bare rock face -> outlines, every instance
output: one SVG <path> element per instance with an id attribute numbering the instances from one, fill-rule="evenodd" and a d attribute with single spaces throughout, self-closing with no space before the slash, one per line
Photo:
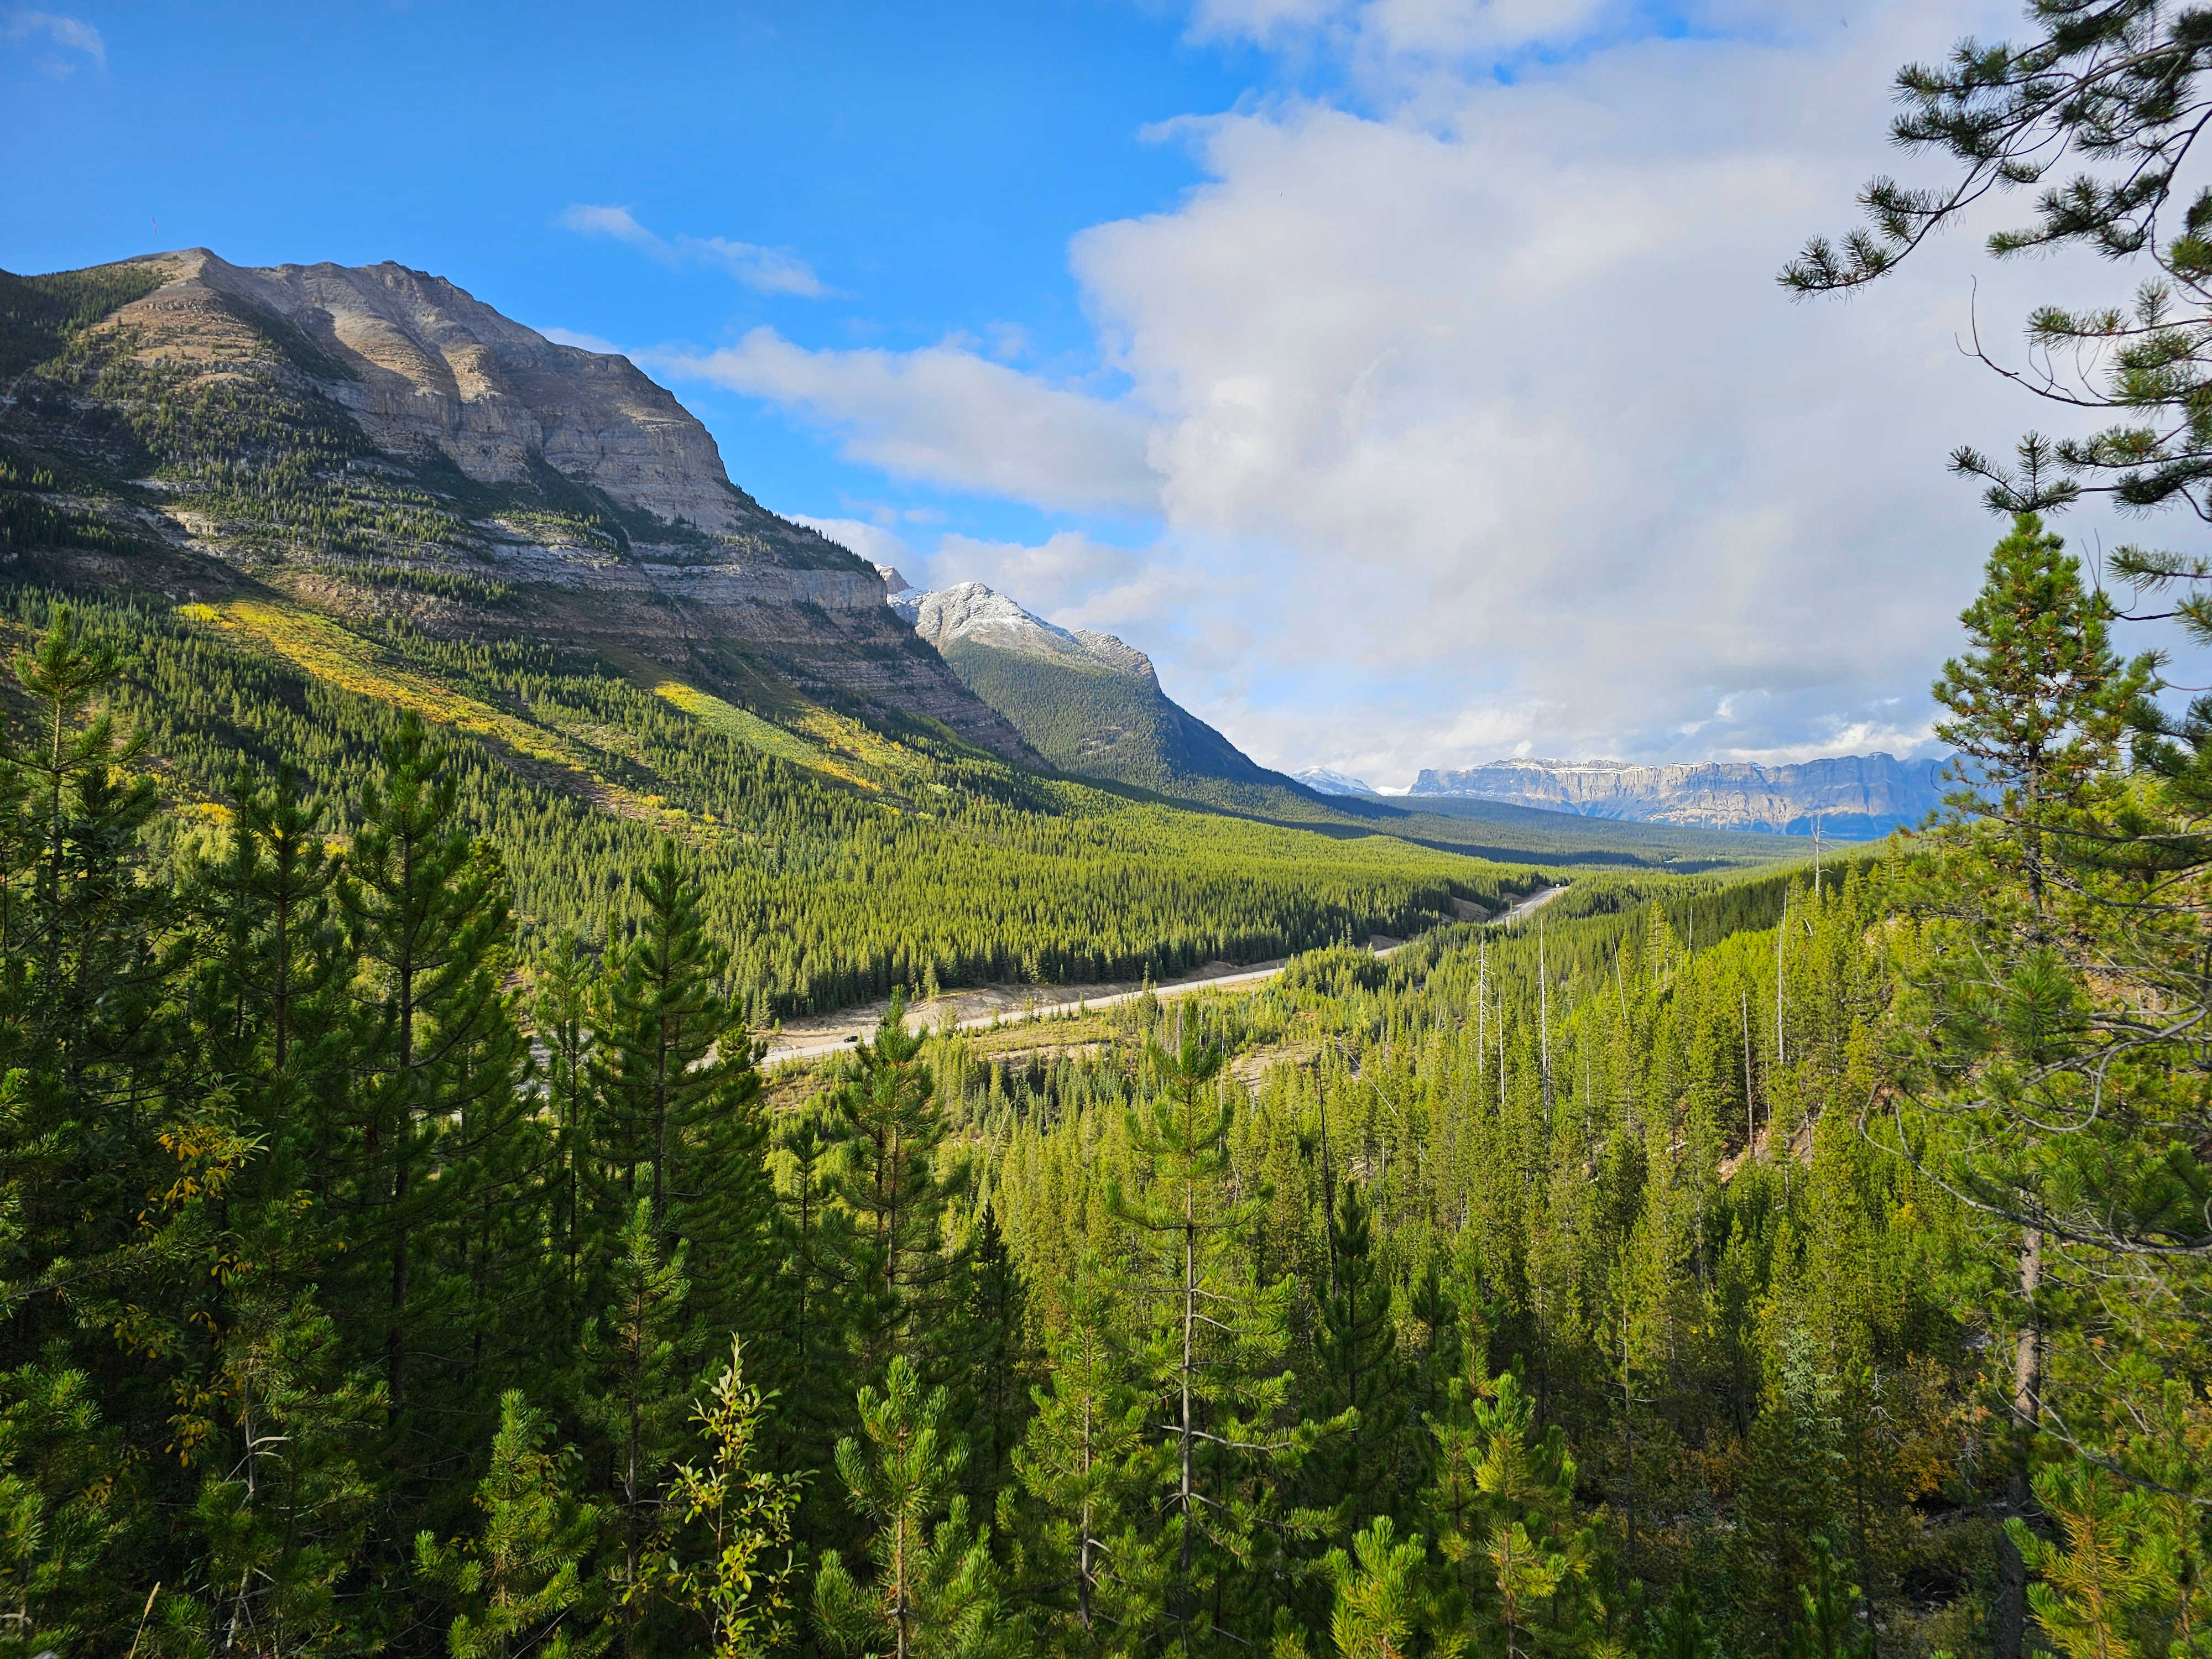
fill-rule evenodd
<path id="1" fill-rule="evenodd" d="M 1423 770 L 1410 792 L 1413 795 L 1475 797 L 1584 816 L 1797 835 L 1810 834 L 1817 819 L 1825 834 L 1839 838 L 1879 836 L 1917 823 L 1941 803 L 1942 761 L 1929 759 L 1905 762 L 1880 753 L 1768 767 L 1735 762 L 1643 766 L 1608 759 L 1573 763 L 1540 759 L 1499 761 L 1463 770 Z"/>
<path id="2" fill-rule="evenodd" d="M 161 258 L 176 272 L 168 284 L 117 314 L 125 326 L 156 322 L 158 346 L 173 349 L 181 324 L 222 334 L 240 305 L 289 323 L 331 359 L 340 373 L 318 380 L 379 447 L 401 455 L 435 446 L 477 482 L 524 483 L 536 458 L 565 476 L 601 489 L 622 505 L 714 534 L 756 530 L 762 509 L 729 483 L 714 438 L 672 396 L 623 358 L 555 343 L 484 305 L 447 280 L 389 263 L 359 269 L 325 264 L 237 268 L 203 248 Z"/>

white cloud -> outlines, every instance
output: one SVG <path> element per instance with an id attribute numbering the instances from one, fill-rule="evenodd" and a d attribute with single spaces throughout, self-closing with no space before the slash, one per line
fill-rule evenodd
<path id="1" fill-rule="evenodd" d="M 574 347 L 603 355 L 619 356 L 627 355 L 614 343 L 597 335 L 555 326 L 543 328 L 538 331 L 544 337 L 556 343 Z"/>
<path id="2" fill-rule="evenodd" d="M 104 40 L 96 27 L 75 17 L 44 12 L 23 10 L 0 12 L 0 43 L 43 42 L 64 54 L 73 53 L 80 56 L 50 55 L 39 62 L 41 71 L 55 78 L 68 78 L 80 65 L 80 58 L 103 70 L 107 65 Z"/>
<path id="3" fill-rule="evenodd" d="M 848 518 L 823 518 L 789 514 L 794 522 L 805 525 L 871 563 L 895 567 L 914 586 L 920 588 L 925 585 L 916 574 L 921 564 L 913 546 L 899 536 L 878 524 Z"/>
<path id="4" fill-rule="evenodd" d="M 1377 115 L 1294 100 L 1182 124 L 1208 179 L 1170 211 L 1095 228 L 1075 239 L 1073 262 L 1109 355 L 1146 412 L 1169 526 L 1161 556 L 1200 561 L 1257 642 L 1255 662 L 1182 678 L 1185 698 L 1267 760 L 1399 776 L 1511 750 L 1651 756 L 1916 739 L 1924 696 L 1994 532 L 1942 459 L 1962 439 L 2002 446 L 2031 413 L 1955 353 L 1974 250 L 1966 237 L 1852 305 L 1791 306 L 1772 276 L 1804 234 L 1844 223 L 1860 176 L 1881 163 L 1887 76 L 1984 21 L 1965 8 L 1945 18 L 1898 4 L 1813 46 L 1701 40 L 1635 42 L 1508 86 L 1476 75 Z M 1983 282 L 1984 311 L 2071 278 L 2048 265 Z M 1913 707 L 1879 720 L 1871 707 L 1903 692 Z"/>
<path id="5" fill-rule="evenodd" d="M 1159 487 L 1146 460 L 1146 423 L 1137 410 L 1022 373 L 953 342 L 913 351 L 807 349 L 762 326 L 731 346 L 708 352 L 664 350 L 650 355 L 649 364 L 675 379 L 699 380 L 776 403 L 842 434 L 846 453 L 904 478 L 1021 501 L 1054 511 L 1146 511 L 1157 507 Z"/>
<path id="6" fill-rule="evenodd" d="M 719 265 L 744 285 L 763 294 L 820 299 L 831 294 L 806 262 L 788 248 L 760 246 L 720 237 L 662 237 L 641 224 L 627 206 L 571 204 L 556 219 L 556 225 L 578 234 L 608 238 L 634 246 L 665 264 L 700 264 Z"/>

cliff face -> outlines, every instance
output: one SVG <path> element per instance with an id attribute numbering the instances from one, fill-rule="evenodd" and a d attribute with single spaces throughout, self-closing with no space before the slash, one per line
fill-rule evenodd
<path id="1" fill-rule="evenodd" d="M 436 446 L 471 478 L 487 483 L 526 483 L 537 461 L 605 493 L 623 506 L 715 534 L 758 530 L 768 515 L 728 483 L 716 445 L 703 426 L 627 360 L 555 343 L 484 305 L 447 280 L 389 263 L 357 269 L 326 264 L 246 270 L 200 248 L 164 258 L 175 275 L 163 289 L 117 313 L 119 326 L 153 325 L 144 349 L 171 355 L 198 334 L 222 331 L 240 306 L 291 324 L 343 372 L 323 386 L 379 448 L 404 455 Z M 801 546 L 811 532 L 787 526 Z"/>
<path id="2" fill-rule="evenodd" d="M 0 436 L 159 476 L 172 528 L 197 551 L 357 608 L 410 611 L 425 626 L 493 628 L 617 645 L 677 667 L 741 659 L 811 696 L 876 704 L 934 721 L 1014 759 L 1034 759 L 1011 725 L 971 695 L 886 609 L 884 578 L 843 547 L 766 510 L 729 481 L 712 434 L 672 396 L 625 359 L 555 343 L 442 279 L 397 265 L 239 267 L 199 248 L 100 269 L 134 276 L 144 291 L 86 327 L 27 398 L 0 384 Z M 210 469 L 277 469 L 292 510 L 240 514 L 240 494 L 277 495 L 271 488 L 206 487 Z M 462 592 L 502 593 L 494 614 L 470 615 Z"/>
<path id="3" fill-rule="evenodd" d="M 1474 797 L 1584 816 L 1800 835 L 1810 834 L 1817 815 L 1823 834 L 1839 838 L 1871 837 L 1916 823 L 1940 805 L 1942 760 L 1901 761 L 1881 753 L 1771 767 L 1746 763 L 1706 763 L 1650 767 L 1619 762 L 1500 761 L 1463 770 L 1423 770 L 1412 788 L 1412 795 Z"/>

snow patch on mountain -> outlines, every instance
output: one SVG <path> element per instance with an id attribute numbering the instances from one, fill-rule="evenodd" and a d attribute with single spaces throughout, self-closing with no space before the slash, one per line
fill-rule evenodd
<path id="1" fill-rule="evenodd" d="M 972 581 L 934 592 L 891 591 L 886 594 L 890 607 L 910 623 L 918 635 L 940 651 L 955 641 L 966 641 L 1030 656 L 1060 659 L 1077 666 L 1098 667 L 1156 684 L 1157 678 L 1150 658 L 1113 635 L 1091 630 L 1070 631 L 1048 623 L 984 584 Z"/>
<path id="2" fill-rule="evenodd" d="M 1312 767 L 1291 774 L 1296 781 L 1318 793 L 1340 796 L 1372 795 L 1377 793 L 1371 786 L 1359 779 L 1327 768 Z"/>

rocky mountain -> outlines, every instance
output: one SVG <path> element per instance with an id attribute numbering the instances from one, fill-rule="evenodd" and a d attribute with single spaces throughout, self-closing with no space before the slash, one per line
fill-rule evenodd
<path id="1" fill-rule="evenodd" d="M 1412 796 L 1475 798 L 1582 816 L 1810 836 L 1817 816 L 1823 836 L 1840 839 L 1870 839 L 1917 823 L 1941 803 L 1944 760 L 1902 760 L 1879 753 L 1767 767 L 1747 763 L 1711 763 L 1645 766 L 1617 761 L 1502 760 L 1462 770 L 1423 770 L 1412 788 Z"/>
<path id="2" fill-rule="evenodd" d="M 1060 629 L 981 582 L 967 582 L 938 592 L 893 591 L 889 604 L 978 696 L 1006 717 L 1034 749 L 1065 772 L 1131 784 L 1172 796 L 1254 811 L 1312 803 L 1292 781 L 1252 761 L 1224 736 L 1164 695 L 1149 656 L 1108 633 Z M 891 571 L 885 582 L 907 586 Z"/>
<path id="3" fill-rule="evenodd" d="M 1329 769 L 1316 767 L 1305 769 L 1291 775 L 1295 781 L 1317 793 L 1340 797 L 1359 796 L 1374 796 L 1376 793 L 1370 785 L 1361 780 Z"/>
<path id="4" fill-rule="evenodd" d="M 908 590 L 891 593 L 890 604 L 910 622 L 918 635 L 942 653 L 951 645 L 981 646 L 1119 674 L 1157 686 L 1157 675 L 1148 657 L 1113 635 L 1092 630 L 1070 632 L 1038 618 L 1014 602 L 979 582 L 966 582 L 939 592 L 919 593 Z"/>
<path id="5" fill-rule="evenodd" d="M 714 438 L 673 397 L 623 358 L 555 343 L 441 278 L 398 265 L 242 268 L 196 248 L 45 277 L 0 276 L 0 443 L 33 471 L 70 479 L 58 508 L 123 526 L 149 550 L 200 555 L 244 580 L 345 611 L 404 616 L 430 630 L 514 634 L 612 646 L 758 701 L 781 693 L 936 723 L 1012 758 L 1035 758 L 1010 725 L 971 695 L 884 609 L 884 585 L 873 568 L 817 533 L 769 512 L 730 481 Z M 78 565 L 98 564 L 99 550 L 80 537 Z"/>

